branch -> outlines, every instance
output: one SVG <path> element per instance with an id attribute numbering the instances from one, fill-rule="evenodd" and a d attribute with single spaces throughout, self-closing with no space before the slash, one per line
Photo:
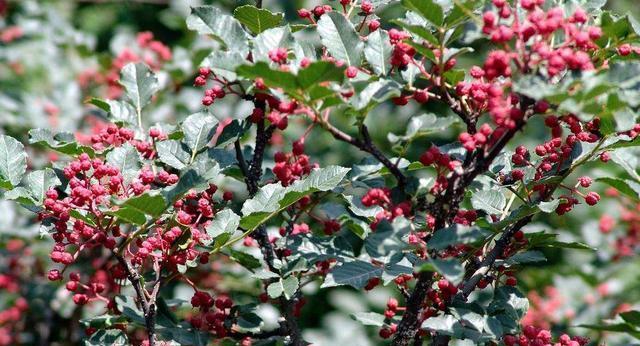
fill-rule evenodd
<path id="1" fill-rule="evenodd" d="M 367 128 L 364 124 L 360 126 L 360 133 L 364 139 L 353 137 L 337 128 L 328 122 L 326 121 L 320 121 L 322 127 L 330 133 L 336 139 L 350 144 L 363 151 L 372 155 L 389 170 L 396 179 L 401 190 L 404 190 L 407 181 L 406 177 L 396 165 L 394 164 L 376 147 L 371 138 Z M 317 115 L 318 120 L 322 118 Z"/>
<path id="2" fill-rule="evenodd" d="M 250 197 L 254 197 L 257 193 L 259 189 L 259 184 L 262 177 L 262 167 L 266 146 L 276 128 L 274 125 L 266 127 L 263 119 L 257 123 L 256 136 L 256 143 L 254 149 L 253 156 L 248 168 L 238 141 L 234 142 L 236 157 L 241 170 L 245 176 L 245 181 Z M 293 316 L 293 311 L 295 307 L 295 300 L 291 300 L 281 297 L 279 301 L 284 317 L 284 321 L 280 323 L 284 334 L 291 337 L 291 345 L 296 346 L 303 345 L 303 340 L 295 316 Z M 276 255 L 274 247 L 269 238 L 265 224 L 258 227 L 253 233 L 253 236 L 259 244 L 263 257 L 267 265 L 272 272 L 278 272 L 274 265 Z M 260 101 L 254 101 L 256 106 L 260 108 L 264 111 L 266 106 L 264 102 Z M 268 284 L 269 280 L 265 283 Z"/>
<path id="3" fill-rule="evenodd" d="M 120 264 L 124 267 L 127 274 L 127 277 L 133 286 L 138 300 L 142 308 L 145 321 L 145 325 L 149 342 L 149 346 L 156 346 L 156 334 L 155 330 L 156 316 L 156 295 L 160 285 L 159 279 L 154 285 L 154 294 L 149 295 L 141 281 L 141 277 L 137 271 L 135 271 L 122 255 L 112 252 Z"/>
<path id="4" fill-rule="evenodd" d="M 465 171 L 460 174 L 453 172 L 448 181 L 448 187 L 444 194 L 438 195 L 433 203 L 426 207 L 436 219 L 435 229 L 439 230 L 449 225 L 455 216 L 464 197 L 464 193 L 468 187 L 478 175 L 486 171 L 493 161 L 511 139 L 526 123 L 527 119 L 532 113 L 531 109 L 534 101 L 528 98 L 521 98 L 521 108 L 525 113 L 523 120 L 519 122 L 515 128 L 508 131 L 498 140 L 488 152 L 480 151 L 474 152 Z M 407 310 L 398 326 L 398 330 L 391 345 L 396 346 L 407 346 L 416 337 L 420 322 L 420 314 L 413 312 L 407 315 L 408 309 L 421 311 L 423 303 L 426 297 L 426 291 L 432 286 L 432 275 L 426 276 L 421 275 L 407 303 Z M 445 336 L 440 336 L 436 334 L 432 340 L 433 345 L 448 345 L 449 338 Z"/>

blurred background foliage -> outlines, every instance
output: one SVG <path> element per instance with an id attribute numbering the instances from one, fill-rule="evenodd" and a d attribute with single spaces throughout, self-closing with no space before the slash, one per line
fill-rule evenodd
<path id="1" fill-rule="evenodd" d="M 0 131 L 21 138 L 27 144 L 26 130 L 32 127 L 48 127 L 81 135 L 92 131 L 100 120 L 100 114 L 85 102 L 92 96 L 109 97 L 114 91 L 103 79 L 125 49 L 138 50 L 135 37 L 138 32 L 151 31 L 156 39 L 172 49 L 172 58 L 157 69 L 164 88 L 149 116 L 153 121 L 175 121 L 199 109 L 201 93 L 191 86 L 197 67 L 214 44 L 186 29 L 185 20 L 192 5 L 211 4 L 231 10 L 250 1 L 216 0 L 142 0 L 120 1 L 24 0 L 0 2 Z M 598 251 L 570 250 L 547 252 L 548 262 L 532 264 L 519 273 L 520 287 L 529 292 L 532 307 L 527 321 L 552 328 L 556 333 L 572 330 L 574 334 L 590 336 L 595 343 L 605 341 L 610 345 L 625 345 L 640 342 L 625 334 L 603 334 L 572 326 L 597 323 L 603 319 L 614 317 L 617 310 L 640 306 L 640 262 L 635 248 L 629 256 L 622 256 L 616 242 L 634 226 L 640 234 L 640 223 L 633 226 L 620 221 L 608 232 L 601 232 L 603 214 L 618 220 L 626 213 L 640 213 L 638 209 L 622 207 L 618 198 L 607 198 L 595 208 L 578 208 L 566 217 L 549 217 L 529 226 L 530 230 L 548 231 L 562 234 L 562 241 L 582 241 Z M 46 281 L 48 239 L 40 238 L 32 215 L 7 202 L 0 202 L 0 255 L 0 309 L 5 311 L 14 303 L 17 296 L 27 297 L 32 312 L 12 326 L 0 325 L 0 346 L 4 332 L 19 333 L 24 344 L 77 344 L 82 336 L 82 326 L 75 322 L 82 313 L 71 305 L 66 290 Z M 390 292 L 382 287 L 366 294 L 343 288 L 319 291 L 317 286 L 310 285 L 304 288 L 308 300 L 300 319 L 301 327 L 307 331 L 306 338 L 316 345 L 368 345 L 383 344 L 376 331 L 363 326 L 349 317 L 351 313 L 361 311 L 382 311 Z M 423 111 L 414 106 L 401 109 L 380 106 L 371 119 L 375 140 L 388 150 L 393 149 L 386 135 L 403 131 L 410 117 Z M 346 146 L 332 141 L 325 133 L 309 138 L 308 154 L 317 161 L 329 164 L 349 163 L 362 158 L 361 154 Z M 321 2 L 298 0 L 265 0 L 263 5 L 274 11 L 284 12 L 288 21 L 297 21 L 296 9 L 304 7 L 310 8 Z M 249 294 L 259 294 L 257 287 L 246 287 L 240 274 L 228 268 L 218 268 L 220 285 Z M 640 2 L 636 0 L 609 0 L 606 6 L 613 11 L 640 17 Z M 445 142 L 456 136 L 459 130 L 453 129 L 426 136 L 415 146 L 414 158 L 431 142 Z M 522 145 L 537 143 L 546 136 L 541 123 L 527 128 Z M 221 118 L 242 114 L 243 104 L 216 104 L 216 112 Z M 391 4 L 377 12 L 383 21 L 401 16 L 400 7 Z M 476 47 L 479 53 L 459 63 L 464 66 L 479 65 L 484 53 L 482 43 Z M 37 167 L 48 164 L 53 158 L 36 152 L 31 165 Z M 597 164 L 588 168 L 596 178 L 602 170 L 615 168 Z M 189 292 L 181 295 L 181 287 L 174 287 L 174 298 L 186 298 Z M 18 288 L 5 284 L 9 277 L 21 283 Z M 397 121 L 384 121 L 392 111 Z M 342 127 L 349 126 L 349 119 L 342 119 Z M 630 164 L 638 167 L 638 156 Z"/>

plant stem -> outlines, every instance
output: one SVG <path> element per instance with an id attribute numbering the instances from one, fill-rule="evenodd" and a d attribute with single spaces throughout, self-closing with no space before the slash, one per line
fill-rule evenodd
<path id="1" fill-rule="evenodd" d="M 157 280 L 154 286 L 153 294 L 148 294 L 141 281 L 141 278 L 139 274 L 126 260 L 123 256 L 115 252 L 112 252 L 118 261 L 125 269 L 128 279 L 134 288 L 137 299 L 142 308 L 145 321 L 145 326 L 147 333 L 149 344 L 149 346 L 156 346 L 156 333 L 155 329 L 156 317 L 156 298 L 160 285 L 160 280 Z"/>

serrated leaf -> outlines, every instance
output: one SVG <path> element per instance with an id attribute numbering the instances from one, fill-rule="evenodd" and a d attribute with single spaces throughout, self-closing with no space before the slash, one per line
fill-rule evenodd
<path id="1" fill-rule="evenodd" d="M 225 233 L 232 234 L 236 231 L 239 225 L 240 220 L 240 216 L 239 216 L 229 209 L 224 209 L 224 210 L 217 212 L 213 220 L 206 229 L 207 234 L 213 239 Z"/>
<path id="2" fill-rule="evenodd" d="M 145 193 L 128 199 L 119 205 L 119 209 L 114 211 L 106 212 L 110 215 L 113 215 L 124 221 L 137 225 L 141 225 L 145 224 L 147 220 L 147 215 L 153 218 L 160 216 L 167 206 L 166 200 L 159 194 L 152 195 L 149 193 Z"/>
<path id="3" fill-rule="evenodd" d="M 299 88 L 303 89 L 307 89 L 321 83 L 330 81 L 340 83 L 344 80 L 344 67 L 338 67 L 333 63 L 325 61 L 318 61 L 313 63 L 298 72 L 297 80 Z"/>
<path id="4" fill-rule="evenodd" d="M 279 48 L 283 48 L 287 50 L 291 49 L 295 42 L 291 32 L 291 29 L 288 25 L 286 26 L 269 29 L 256 36 L 253 40 L 253 45 L 252 54 L 254 62 L 263 61 L 269 63 L 271 60 L 268 55 L 270 51 Z"/>
<path id="5" fill-rule="evenodd" d="M 428 21 L 436 26 L 442 26 L 444 19 L 444 12 L 442 8 L 439 4 L 432 0 L 402 0 L 402 5 L 406 8 L 419 14 Z"/>
<path id="6" fill-rule="evenodd" d="M 345 62 L 347 66 L 359 66 L 361 62 L 364 45 L 354 27 L 352 23 L 342 14 L 336 11 L 332 11 L 323 15 L 318 21 L 317 29 L 321 38 L 322 44 L 326 47 L 328 51 L 336 60 Z"/>
<path id="7" fill-rule="evenodd" d="M 370 279 L 380 277 L 383 271 L 382 268 L 375 266 L 368 262 L 357 260 L 358 261 L 348 262 L 342 265 L 334 267 L 331 271 L 325 278 L 325 280 L 321 287 L 330 287 L 344 285 L 349 285 L 357 289 L 361 289 L 367 284 Z"/>
<path id="8" fill-rule="evenodd" d="M 635 326 L 640 326 L 640 311 L 634 310 L 629 311 L 623 312 L 619 314 L 625 322 Z"/>
<path id="9" fill-rule="evenodd" d="M 471 198 L 471 202 L 474 209 L 479 209 L 484 211 L 488 214 L 492 215 L 501 214 L 506 206 L 506 199 L 503 193 L 499 191 L 493 190 L 482 190 L 473 194 Z"/>
<path id="10" fill-rule="evenodd" d="M 382 314 L 371 312 L 358 312 L 350 315 L 352 319 L 356 320 L 364 325 L 380 327 L 384 326 L 386 317 Z"/>
<path id="11" fill-rule="evenodd" d="M 61 133 L 54 135 L 50 130 L 38 128 L 39 129 L 33 129 L 29 131 L 29 143 L 42 145 L 61 153 L 69 155 L 77 155 L 84 152 L 92 156 L 94 155 L 94 151 L 92 148 L 80 145 L 75 141 L 75 137 L 69 133 Z"/>
<path id="12" fill-rule="evenodd" d="M 432 133 L 442 131 L 448 128 L 459 121 L 456 116 L 451 115 L 440 117 L 432 113 L 426 113 L 411 118 L 407 127 L 404 135 L 387 134 L 390 142 L 395 143 L 399 141 L 406 141 Z"/>
<path id="13" fill-rule="evenodd" d="M 262 319 L 259 315 L 254 312 L 255 308 L 249 309 L 245 309 L 241 308 L 235 325 L 239 332 L 255 333 L 259 332 L 264 323 Z"/>
<path id="14" fill-rule="evenodd" d="M 390 257 L 408 248 L 408 245 L 404 237 L 408 236 L 411 230 L 411 223 L 405 218 L 400 217 L 396 218 L 390 223 L 386 221 L 382 221 L 378 226 L 375 233 L 370 234 L 365 240 L 364 248 L 371 257 L 383 262 L 387 262 Z"/>
<path id="15" fill-rule="evenodd" d="M 214 116 L 205 112 L 199 112 L 189 116 L 182 122 L 182 129 L 184 133 L 184 142 L 192 152 L 197 152 L 209 144 L 214 135 L 219 122 Z"/>
<path id="16" fill-rule="evenodd" d="M 429 249 L 443 250 L 452 245 L 461 244 L 469 244 L 486 237 L 487 233 L 477 228 L 467 227 L 457 224 L 453 224 L 453 225 L 436 231 L 426 244 Z"/>
<path id="17" fill-rule="evenodd" d="M 546 257 L 541 252 L 537 251 L 527 251 L 518 253 L 508 258 L 505 262 L 506 264 L 511 265 L 540 262 L 546 261 Z"/>
<path id="18" fill-rule="evenodd" d="M 387 75 L 391 67 L 390 63 L 393 50 L 389 38 L 388 32 L 384 30 L 377 30 L 368 35 L 366 44 L 364 51 L 365 58 L 376 74 L 383 76 Z"/>
<path id="19" fill-rule="evenodd" d="M 248 253 L 232 249 L 228 249 L 229 253 L 229 257 L 233 260 L 246 268 L 251 270 L 263 267 L 262 266 L 259 259 Z"/>
<path id="20" fill-rule="evenodd" d="M 422 268 L 423 269 L 434 270 L 439 273 L 443 275 L 446 279 L 457 285 L 463 279 L 464 275 L 464 268 L 458 260 L 454 258 L 445 259 L 433 258 L 428 259 L 428 265 Z"/>
<path id="21" fill-rule="evenodd" d="M 190 30 L 194 30 L 203 35 L 212 35 L 226 46 L 229 51 L 237 52 L 244 56 L 249 51 L 248 36 L 242 27 L 239 21 L 229 15 L 225 14 L 218 8 L 211 6 L 196 6 L 192 8 L 191 13 L 187 19 L 187 26 Z"/>
<path id="22" fill-rule="evenodd" d="M 164 163 L 176 169 L 181 170 L 187 167 L 191 158 L 191 154 L 186 150 L 190 149 L 182 143 L 176 140 L 166 140 L 164 141 L 160 141 L 156 143 L 156 147 L 159 160 Z"/>
<path id="23" fill-rule="evenodd" d="M 236 70 L 244 61 L 243 57 L 240 53 L 233 51 L 227 51 L 215 50 L 202 61 L 202 66 L 210 68 L 214 74 L 231 82 L 236 81 L 237 77 Z"/>
<path id="24" fill-rule="evenodd" d="M 114 121 L 119 122 L 117 121 L 124 122 L 130 124 L 135 125 L 137 120 L 136 117 L 136 110 L 132 104 L 123 101 L 115 100 L 104 100 L 93 98 L 90 101 L 91 104 L 95 105 L 103 110 L 109 114 Z"/>
<path id="25" fill-rule="evenodd" d="M 44 170 L 33 171 L 25 176 L 24 183 L 29 190 L 31 195 L 36 202 L 41 203 L 44 201 L 46 192 L 49 188 L 62 184 L 53 170 L 49 168 L 45 168 Z"/>
<path id="26" fill-rule="evenodd" d="M 121 315 L 114 315 L 105 314 L 97 316 L 80 320 L 79 322 L 86 327 L 91 327 L 101 329 L 99 328 L 111 327 L 119 323 L 123 323 L 127 322 L 126 318 Z"/>
<path id="27" fill-rule="evenodd" d="M 88 339 L 84 340 L 84 345 L 88 346 L 117 345 L 128 345 L 129 341 L 127 336 L 122 330 L 118 329 L 108 329 L 106 330 L 99 330 L 92 334 Z"/>
<path id="28" fill-rule="evenodd" d="M 126 143 L 119 147 L 115 148 L 106 155 L 106 162 L 119 170 L 123 176 L 125 185 L 127 184 L 137 177 L 138 172 L 141 167 L 140 157 L 138 152 L 130 143 Z"/>
<path id="29" fill-rule="evenodd" d="M 459 322 L 457 320 L 454 316 L 447 314 L 437 316 L 427 319 L 422 323 L 421 328 L 427 330 L 436 331 L 448 335 L 452 335 L 455 324 Z"/>
<path id="30" fill-rule="evenodd" d="M 636 148 L 620 148 L 610 153 L 610 157 L 612 161 L 613 161 L 621 167 L 636 181 L 640 182 L 640 175 L 637 170 L 640 165 L 637 153 L 638 152 Z"/>
<path id="31" fill-rule="evenodd" d="M 215 147 L 224 147 L 240 138 L 244 133 L 248 126 L 242 126 L 239 121 L 234 119 L 228 124 L 224 126 L 221 133 L 217 137 L 215 143 Z"/>
<path id="32" fill-rule="evenodd" d="M 516 320 L 520 320 L 525 314 L 529 308 L 529 304 L 528 300 L 517 288 L 508 286 L 504 286 L 497 288 L 494 292 L 494 297 L 488 308 L 488 312 L 493 315 L 501 314 L 503 313 Z"/>
<path id="33" fill-rule="evenodd" d="M 381 103 L 393 97 L 397 97 L 401 95 L 401 85 L 397 82 L 393 80 L 387 80 L 384 79 L 373 82 L 363 82 L 364 87 L 361 91 L 357 92 L 351 100 L 351 103 L 356 110 L 362 110 L 372 105 Z"/>
<path id="34" fill-rule="evenodd" d="M 121 71 L 120 82 L 125 90 L 125 95 L 135 109 L 138 119 L 140 119 L 142 108 L 146 106 L 151 100 L 152 96 L 156 93 L 159 88 L 158 79 L 148 66 L 142 63 L 129 63 L 123 67 Z"/>
<path id="35" fill-rule="evenodd" d="M 291 299 L 298 289 L 299 283 L 298 278 L 294 276 L 290 276 L 284 279 L 280 278 L 278 281 L 274 282 L 267 287 L 267 291 L 268 295 L 272 298 L 277 298 L 283 295 L 287 299 Z"/>
<path id="36" fill-rule="evenodd" d="M 250 79 L 262 78 L 264 82 L 268 87 L 277 88 L 281 88 L 287 92 L 291 93 L 295 93 L 297 86 L 297 81 L 295 76 L 291 73 L 272 69 L 266 62 L 257 62 L 256 64 L 239 66 L 236 71 L 241 76 Z"/>
<path id="37" fill-rule="evenodd" d="M 261 188 L 253 198 L 249 199 L 243 204 L 242 211 L 243 216 L 240 222 L 241 227 L 248 230 L 253 230 L 283 210 L 303 197 L 319 191 L 328 191 L 336 187 L 342 180 L 350 169 L 337 166 L 329 166 L 324 168 L 314 170 L 306 177 L 285 188 L 278 184 L 269 184 Z"/>
<path id="38" fill-rule="evenodd" d="M 27 156 L 22 143 L 12 137 L 4 135 L 0 135 L 0 187 L 6 189 L 10 189 L 19 184 L 27 168 Z"/>
<path id="39" fill-rule="evenodd" d="M 634 181 L 627 179 L 623 179 L 607 177 L 596 178 L 596 181 L 604 183 L 612 187 L 631 198 L 637 201 L 640 201 L 640 184 Z"/>
<path id="40" fill-rule="evenodd" d="M 266 9 L 256 7 L 252 5 L 245 5 L 239 7 L 234 10 L 234 16 L 238 21 L 246 26 L 252 33 L 258 34 L 266 30 L 280 25 L 284 17 L 283 13 L 273 13 Z"/>

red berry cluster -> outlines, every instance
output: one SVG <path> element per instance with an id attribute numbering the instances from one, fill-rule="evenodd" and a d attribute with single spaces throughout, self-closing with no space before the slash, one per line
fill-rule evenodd
<path id="1" fill-rule="evenodd" d="M 195 78 L 194 85 L 197 86 L 205 86 L 210 78 L 216 82 L 212 87 L 206 90 L 202 99 L 201 102 L 204 106 L 209 106 L 213 104 L 216 99 L 221 99 L 225 97 L 228 93 L 223 89 L 228 86 L 226 81 L 219 78 L 207 67 L 203 67 L 199 69 L 199 75 Z M 230 87 L 228 91 L 232 91 Z"/>
<path id="2" fill-rule="evenodd" d="M 525 21 L 513 20 L 514 12 L 506 1 L 499 0 L 493 1 L 498 13 L 490 11 L 485 12 L 483 16 L 484 25 L 483 32 L 488 35 L 494 43 L 507 43 L 515 38 L 523 45 L 531 45 L 531 52 L 516 51 L 509 55 L 523 63 L 522 65 L 531 69 L 544 66 L 549 76 L 554 76 L 567 69 L 578 70 L 590 70 L 594 68 L 591 58 L 588 52 L 598 47 L 594 42 L 602 36 L 602 30 L 598 27 L 586 25 L 588 17 L 584 10 L 578 8 L 572 16 L 565 17 L 564 11 L 558 7 L 543 11 L 544 0 L 521 0 L 520 5 L 528 12 Z M 555 45 L 551 45 L 548 39 L 558 31 L 562 31 L 565 37 L 564 42 L 559 42 Z M 509 76 L 506 70 L 501 73 L 495 73 L 495 75 Z"/>
<path id="3" fill-rule="evenodd" d="M 285 64 L 287 61 L 288 56 L 288 52 L 286 48 L 278 47 L 280 48 L 276 48 L 269 51 L 268 54 L 269 59 L 275 63 L 280 64 Z"/>
<path id="4" fill-rule="evenodd" d="M 420 156 L 420 161 L 423 165 L 428 166 L 435 165 L 437 176 L 436 180 L 431 189 L 431 194 L 438 194 L 446 190 L 448 185 L 448 181 L 446 175 L 448 171 L 453 171 L 462 166 L 460 161 L 452 159 L 449 155 L 441 152 L 439 148 L 432 146 Z"/>
<path id="5" fill-rule="evenodd" d="M 274 156 L 275 164 L 273 168 L 273 172 L 280 183 L 284 186 L 289 186 L 295 181 L 310 173 L 312 169 L 318 166 L 317 164 L 311 164 L 308 156 L 304 154 L 304 137 L 292 143 L 292 153 L 276 152 Z"/>
<path id="6" fill-rule="evenodd" d="M 391 221 L 399 216 L 411 216 L 411 206 L 410 202 L 406 201 L 395 204 L 391 201 L 391 190 L 387 188 L 371 188 L 361 199 L 362 204 L 367 207 L 378 206 L 383 208 L 376 214 L 374 223 L 373 221 L 370 226 L 374 231 L 378 224 L 383 220 Z"/>
<path id="7" fill-rule="evenodd" d="M 205 330 L 214 333 L 218 338 L 223 338 L 227 335 L 228 331 L 225 325 L 225 320 L 230 316 L 232 308 L 234 304 L 233 300 L 229 297 L 225 295 L 218 295 L 215 299 L 207 292 L 196 290 L 191 299 L 191 305 L 199 310 L 198 314 L 191 317 L 190 322 L 193 327 L 201 330 Z"/>
<path id="8" fill-rule="evenodd" d="M 572 337 L 566 334 L 561 335 L 554 343 L 553 337 L 550 331 L 548 330 L 532 326 L 525 326 L 521 335 L 506 335 L 502 338 L 506 346 L 582 346 L 586 345 L 589 341 L 587 338 L 579 337 L 578 336 Z"/>

